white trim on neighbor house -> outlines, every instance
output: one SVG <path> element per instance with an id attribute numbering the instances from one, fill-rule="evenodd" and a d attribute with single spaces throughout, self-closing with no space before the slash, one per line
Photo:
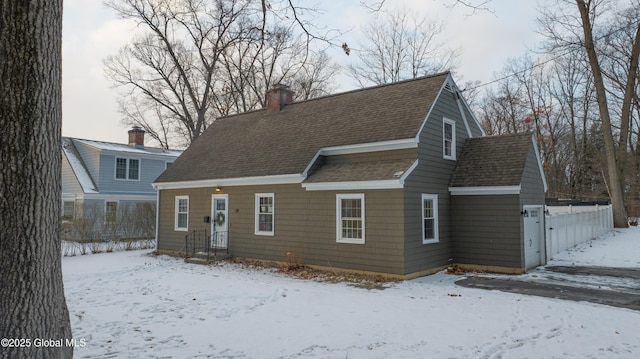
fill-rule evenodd
<path id="1" fill-rule="evenodd" d="M 273 236 L 275 231 L 275 197 L 274 193 L 255 193 L 255 221 L 254 234 L 257 235 Z M 260 210 L 260 198 L 271 198 L 271 212 L 264 213 L 271 216 L 271 231 L 260 230 L 259 227 L 260 224 L 259 221 L 261 213 Z"/>
<path id="2" fill-rule="evenodd" d="M 187 195 L 183 195 L 179 196 L 175 196 L 175 203 L 174 230 L 177 231 L 188 231 L 189 221 L 189 207 L 190 205 L 189 200 L 189 196 Z M 184 214 L 186 213 L 186 226 L 184 227 L 179 226 L 179 214 Z M 179 211 L 179 201 L 181 200 L 185 200 L 186 198 L 187 204 L 186 202 L 187 209 L 186 207 L 186 212 L 183 211 Z"/>
<path id="3" fill-rule="evenodd" d="M 365 195 L 361 192 L 356 194 L 336 194 L 336 243 L 359 244 L 365 244 Z M 360 217 L 346 217 L 361 222 L 360 231 L 361 235 L 360 238 L 343 238 L 342 233 L 343 228 L 342 217 L 342 199 L 356 199 L 360 200 Z"/>
<path id="4" fill-rule="evenodd" d="M 456 122 L 443 116 L 442 125 L 442 150 L 443 158 L 447 160 L 456 160 L 457 154 Z M 451 132 L 452 138 L 450 139 L 451 143 L 451 154 L 449 155 L 446 154 L 446 146 L 447 140 L 445 136 L 446 131 L 445 130 L 448 124 L 451 126 Z"/>
<path id="5" fill-rule="evenodd" d="M 192 181 L 172 182 L 152 183 L 153 188 L 157 190 L 174 189 L 182 189 L 208 187 L 240 186 L 247 185 L 263 185 L 286 184 L 292 184 L 301 183 L 305 178 L 300 174 L 289 174 L 285 175 L 261 176 L 223 179 L 215 179 Z"/>
<path id="6" fill-rule="evenodd" d="M 438 195 L 430 194 L 422 194 L 421 209 L 422 235 L 422 243 L 426 244 L 439 243 L 439 228 L 438 224 L 439 220 L 438 215 Z M 433 218 L 433 237 L 429 238 L 426 238 L 425 225 L 425 220 L 429 218 Z M 424 203 L 426 199 L 432 201 L 432 217 L 425 217 L 425 207 Z"/>
<path id="7" fill-rule="evenodd" d="M 520 194 L 521 190 L 521 185 L 514 186 L 489 186 L 467 187 L 449 187 L 448 189 L 451 195 L 501 195 Z"/>
<path id="8" fill-rule="evenodd" d="M 340 146 L 324 147 L 318 150 L 301 175 L 306 178 L 311 167 L 315 164 L 319 156 L 327 156 L 351 154 L 364 153 L 370 152 L 385 151 L 416 148 L 418 144 L 415 138 L 396 140 L 364 143 Z"/>
<path id="9" fill-rule="evenodd" d="M 140 181 L 141 173 L 142 173 L 141 166 L 142 162 L 140 158 L 136 158 L 123 156 L 115 156 L 114 163 L 114 180 L 119 181 Z M 118 160 L 125 160 L 125 169 L 124 178 L 118 178 Z M 131 164 L 132 161 L 137 161 L 137 178 L 130 178 Z"/>
<path id="10" fill-rule="evenodd" d="M 538 165 L 538 167 L 543 183 L 544 192 L 546 193 L 548 188 L 547 183 L 542 165 L 542 163 L 539 152 L 537 144 L 537 142 L 534 135 L 532 135 L 532 141 L 534 149 L 534 151 Z"/>

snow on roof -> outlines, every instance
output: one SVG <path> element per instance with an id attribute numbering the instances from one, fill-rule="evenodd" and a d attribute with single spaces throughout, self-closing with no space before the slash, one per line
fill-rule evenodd
<path id="1" fill-rule="evenodd" d="M 62 142 L 63 146 L 62 147 L 64 153 L 79 183 L 82 188 L 84 193 L 99 193 L 98 189 L 86 168 L 75 147 L 70 139 L 63 137 Z"/>
<path id="2" fill-rule="evenodd" d="M 175 150 L 151 147 L 138 148 L 130 146 L 126 144 L 113 143 L 90 140 L 82 139 L 73 139 L 73 140 L 96 148 L 101 150 L 143 154 L 162 155 L 174 157 L 178 157 L 182 152 L 181 150 Z"/>

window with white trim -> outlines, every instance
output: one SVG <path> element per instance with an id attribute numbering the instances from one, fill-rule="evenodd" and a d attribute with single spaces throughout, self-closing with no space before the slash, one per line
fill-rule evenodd
<path id="1" fill-rule="evenodd" d="M 257 193 L 255 196 L 255 235 L 274 235 L 274 193 Z"/>
<path id="2" fill-rule="evenodd" d="M 189 211 L 189 196 L 175 196 L 175 224 L 174 229 L 177 231 L 188 231 Z"/>
<path id="3" fill-rule="evenodd" d="M 422 194 L 422 231 L 423 235 L 422 238 L 423 244 L 435 243 L 439 242 L 438 217 L 438 195 Z"/>
<path id="4" fill-rule="evenodd" d="M 118 202 L 116 201 L 107 201 L 105 204 L 105 222 L 108 223 L 112 223 L 116 222 L 117 218 Z"/>
<path id="5" fill-rule="evenodd" d="M 456 160 L 456 136 L 455 121 L 444 118 L 443 121 L 443 159 Z"/>
<path id="6" fill-rule="evenodd" d="M 138 159 L 116 158 L 115 178 L 122 180 L 139 180 L 140 164 L 140 160 Z"/>
<path id="7" fill-rule="evenodd" d="M 336 234 L 338 243 L 365 244 L 365 207 L 364 194 L 336 194 L 336 225 L 337 229 Z"/>

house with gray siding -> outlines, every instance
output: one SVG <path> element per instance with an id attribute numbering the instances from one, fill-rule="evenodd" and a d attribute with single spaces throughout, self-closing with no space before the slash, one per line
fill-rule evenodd
<path id="1" fill-rule="evenodd" d="M 267 108 L 217 119 L 154 183 L 159 199 L 157 242 L 159 252 L 179 255 L 223 249 L 233 256 L 279 262 L 294 260 L 310 266 L 384 274 L 405 278 L 433 273 L 453 264 L 516 273 L 525 271 L 525 211 L 530 217 L 544 202 L 544 178 L 532 135 L 487 138 L 448 71 L 425 77 L 297 102 L 293 101 L 294 94 L 285 86 L 276 86 L 267 93 Z M 488 168 L 502 164 L 505 158 L 513 159 L 513 181 L 501 183 Z M 465 174 L 467 155 L 471 162 L 483 160 L 477 183 L 458 181 Z M 490 217 L 493 232 L 474 236 L 474 226 L 486 226 L 483 217 Z M 492 151 L 491 155 L 484 156 L 476 151 Z M 498 198 L 505 206 L 495 205 Z M 495 141 L 503 146 L 490 146 Z"/>
<path id="2" fill-rule="evenodd" d="M 144 130 L 135 127 L 128 131 L 129 139 L 127 144 L 112 143 L 68 137 L 62 137 L 62 193 L 61 204 L 63 211 L 63 218 L 68 221 L 85 218 L 99 219 L 99 222 L 111 222 L 115 220 L 119 212 L 125 208 L 143 204 L 152 204 L 154 209 L 157 199 L 157 194 L 152 184 L 165 169 L 176 160 L 182 151 L 149 147 L 144 144 Z M 102 223 L 97 223 L 96 227 L 102 227 Z"/>

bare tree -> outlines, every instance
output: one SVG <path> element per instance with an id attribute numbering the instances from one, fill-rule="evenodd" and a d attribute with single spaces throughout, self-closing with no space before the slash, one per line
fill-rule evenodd
<path id="1" fill-rule="evenodd" d="M 408 10 L 404 9 L 396 12 L 379 12 L 375 14 L 374 20 L 362 29 L 365 41 L 359 45 L 359 50 L 350 49 L 356 53 L 356 61 L 348 66 L 349 75 L 356 80 L 361 87 L 373 84 L 379 85 L 422 76 L 433 73 L 451 69 L 455 66 L 455 62 L 458 52 L 450 49 L 438 41 L 438 37 L 443 33 L 444 25 L 431 21 L 425 17 L 421 18 L 409 15 Z"/>
<path id="2" fill-rule="evenodd" d="M 128 90 L 128 99 L 123 102 L 126 118 L 143 127 L 154 138 L 163 144 L 167 139 L 167 129 L 177 130 L 184 144 L 188 144 L 200 135 L 214 119 L 209 110 L 212 93 L 215 86 L 217 65 L 223 52 L 235 43 L 250 35 L 241 29 L 241 24 L 245 24 L 244 13 L 251 1 L 233 1 L 215 0 L 212 5 L 207 2 L 189 0 L 170 2 L 151 0 L 109 0 L 106 4 L 116 11 L 120 17 L 136 21 L 146 32 L 121 50 L 118 55 L 110 57 L 105 61 L 107 76 L 118 86 L 122 86 Z M 160 127 L 153 127 L 144 117 L 158 115 Z"/>
<path id="3" fill-rule="evenodd" d="M 263 107 L 265 90 L 273 84 L 294 78 L 314 56 L 309 44 L 316 40 L 331 43 L 327 34 L 315 34 L 314 28 L 305 17 L 316 9 L 296 6 L 290 1 L 216 0 L 210 2 L 191 0 L 164 1 L 158 0 L 108 0 L 107 4 L 122 17 L 137 22 L 143 33 L 137 37 L 117 55 L 106 59 L 107 75 L 115 85 L 125 89 L 120 105 L 125 122 L 141 126 L 164 147 L 174 144 L 186 147 L 201 134 L 217 117 Z"/>
<path id="4" fill-rule="evenodd" d="M 626 48 L 630 49 L 626 67 L 624 92 L 621 97 L 620 117 L 617 124 L 612 120 L 611 101 L 611 86 L 607 86 L 605 74 L 603 50 L 604 40 L 621 29 L 602 24 L 607 14 L 616 18 L 617 23 L 624 18 L 618 10 L 612 8 L 615 2 L 607 2 L 600 0 L 574 0 L 575 7 L 567 0 L 557 0 L 553 6 L 547 6 L 541 17 L 542 29 L 549 39 L 549 47 L 555 49 L 582 48 L 586 56 L 592 76 L 599 112 L 604 149 L 606 157 L 610 196 L 614 211 L 614 225 L 619 228 L 628 226 L 624 200 L 624 165 L 628 148 L 629 127 L 632 101 L 638 76 L 638 54 L 640 50 L 640 24 L 637 17 L 633 17 L 623 25 L 635 29 L 635 33 L 626 44 Z M 614 141 L 614 131 L 618 129 L 618 141 Z M 636 3 L 633 7 L 637 8 L 640 4 Z"/>
<path id="5" fill-rule="evenodd" d="M 67 346 L 66 340 L 71 338 L 70 319 L 64 295 L 61 265 L 61 244 L 59 231 L 61 222 L 61 55 L 62 1 L 31 0 L 27 1 L 3 1 L 0 6 L 0 51 L 3 60 L 0 69 L 0 88 L 3 93 L 0 108 L 0 155 L 1 159 L 0 178 L 0 277 L 0 337 L 10 339 L 2 344 L 2 356 L 8 358 L 72 358 L 73 346 Z M 61 342 L 62 346 L 37 345 L 35 339 L 48 339 Z"/>

